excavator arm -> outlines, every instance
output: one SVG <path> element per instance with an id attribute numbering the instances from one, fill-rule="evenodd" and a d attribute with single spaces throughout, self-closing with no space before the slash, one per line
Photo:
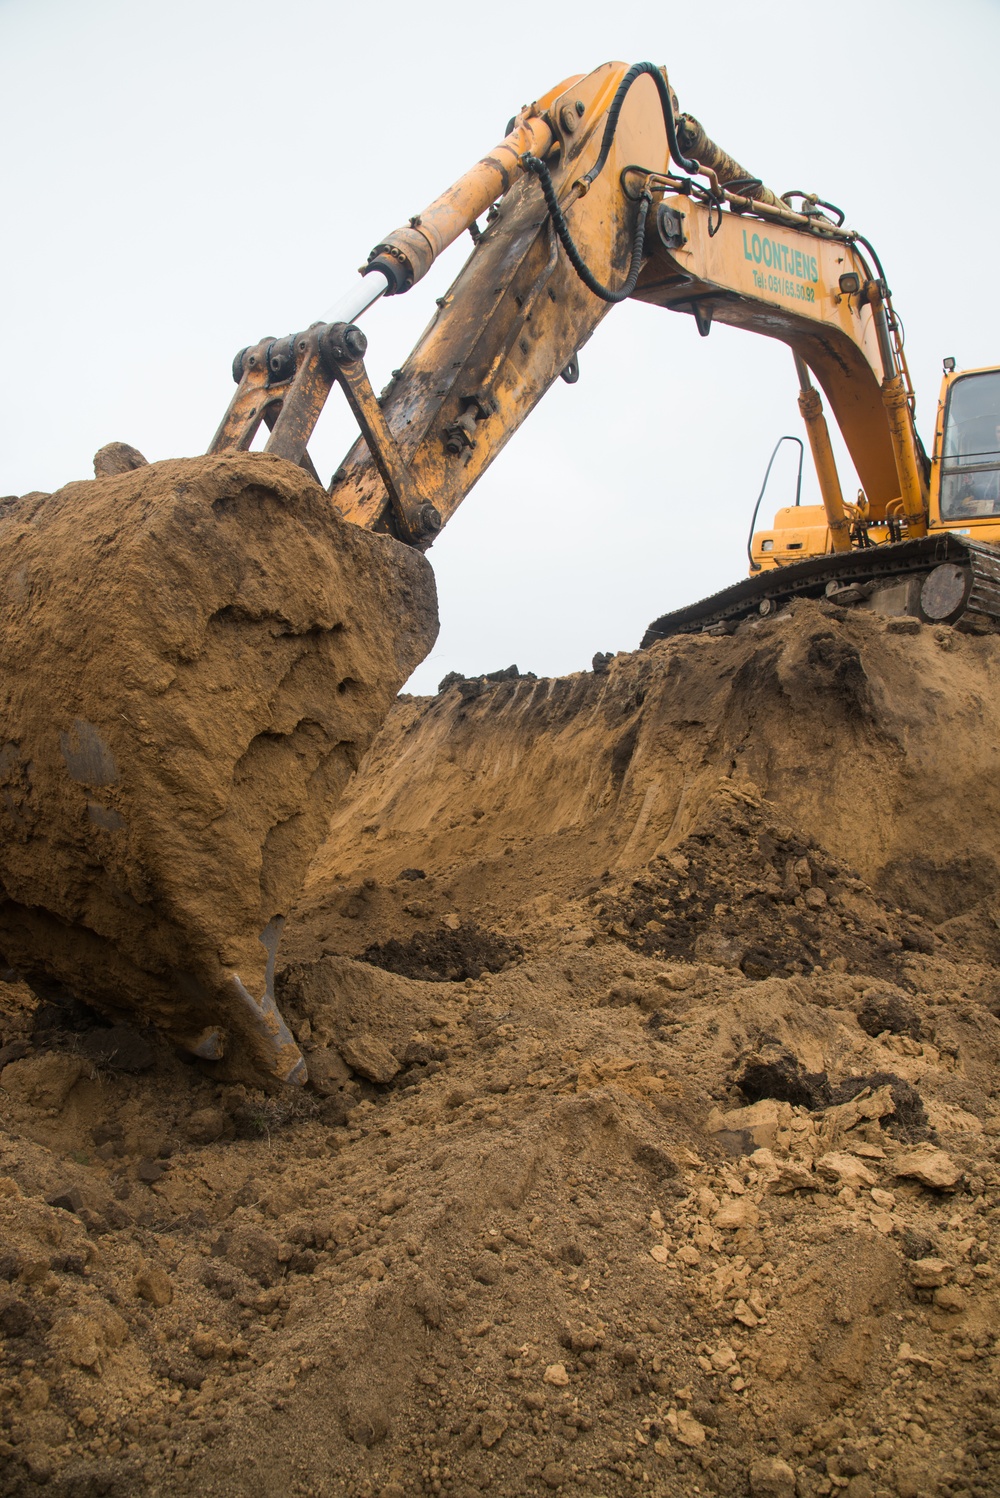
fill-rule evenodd
<path id="1" fill-rule="evenodd" d="M 504 140 L 437 200 L 374 247 L 360 285 L 343 298 L 334 320 L 288 339 L 267 339 L 238 356 L 233 371 L 240 385 L 210 452 L 248 448 L 262 419 L 272 430 L 266 449 L 308 466 L 307 441 L 333 383 L 342 386 L 362 433 L 334 475 L 329 494 L 346 519 L 426 548 L 558 375 L 575 379 L 576 355 L 613 304 L 627 296 L 693 316 L 703 334 L 717 321 L 779 339 L 792 349 L 835 551 L 851 545 L 820 399 L 808 372 L 827 396 L 861 478 L 872 520 L 895 514 L 914 537 L 926 530 L 927 479 L 912 412 L 912 399 L 884 278 L 865 242 L 813 198 L 791 193 L 782 200 L 712 141 L 695 118 L 679 114 L 664 71 L 649 64 L 611 63 L 567 81 L 516 116 Z M 446 247 L 468 230 L 475 247 L 410 356 L 377 399 L 364 370 L 365 337 L 354 321 L 375 298 L 409 291 Z"/>

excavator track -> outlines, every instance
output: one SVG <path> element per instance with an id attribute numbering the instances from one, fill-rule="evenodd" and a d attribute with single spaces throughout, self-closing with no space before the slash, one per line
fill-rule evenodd
<path id="1" fill-rule="evenodd" d="M 929 623 L 948 623 L 968 632 L 992 632 L 1000 627 L 1000 548 L 947 533 L 840 554 L 828 554 L 760 573 L 691 605 L 667 613 L 649 624 L 641 642 L 641 649 L 677 634 L 699 633 L 711 629 L 722 634 L 748 618 L 769 614 L 798 597 L 826 597 L 845 603 L 867 602 L 878 588 L 913 580 L 906 605 L 891 611 L 911 613 Z"/>

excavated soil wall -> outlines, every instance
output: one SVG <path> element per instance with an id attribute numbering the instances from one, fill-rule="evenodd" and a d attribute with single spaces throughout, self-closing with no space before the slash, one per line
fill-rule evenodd
<path id="1" fill-rule="evenodd" d="M 764 1498 L 992 1498 L 1000 1488 L 1000 1018 L 996 905 L 996 642 L 807 603 L 725 638 L 678 639 L 567 681 L 459 681 L 433 699 L 400 699 L 348 786 L 282 938 L 275 987 L 312 1079 L 305 1089 L 228 1082 L 140 1026 L 104 1023 L 89 1009 L 42 1004 L 21 984 L 0 986 L 0 1493 L 217 1498 L 287 1492 L 303 1498 L 546 1498 L 553 1495 Z"/>

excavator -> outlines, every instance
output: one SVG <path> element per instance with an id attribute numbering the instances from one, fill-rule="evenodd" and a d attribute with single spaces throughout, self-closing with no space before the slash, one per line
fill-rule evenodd
<path id="1" fill-rule="evenodd" d="M 613 304 L 631 298 L 691 316 L 704 337 L 716 321 L 782 340 L 792 352 L 822 505 L 780 509 L 772 528 L 752 535 L 749 580 L 652 623 L 642 642 L 739 619 L 795 596 L 824 593 L 967 628 L 989 628 L 1000 607 L 1000 572 L 991 547 L 1000 541 L 1000 369 L 958 372 L 948 358 L 930 458 L 914 425 L 915 397 L 885 271 L 868 238 L 846 226 L 843 212 L 809 192 L 776 194 L 711 140 L 695 117 L 680 112 L 663 68 L 609 63 L 584 77 L 569 79 L 516 116 L 504 141 L 439 198 L 371 250 L 360 285 L 335 308 L 333 325 L 243 351 L 233 369 L 240 386 L 209 451 L 248 447 L 262 419 L 272 428 L 265 450 L 305 463 L 307 434 L 332 382 L 342 387 L 363 433 L 328 486 L 332 501 L 351 522 L 426 548 L 557 375 L 574 382 L 579 351 Z M 375 300 L 411 290 L 447 246 L 468 231 L 475 247 L 421 340 L 377 400 L 363 370 L 364 336 L 354 321 Z M 856 504 L 844 499 L 819 390 L 828 400 L 862 484 Z"/>
<path id="2" fill-rule="evenodd" d="M 959 372 L 948 358 L 931 455 L 919 439 L 900 323 L 878 253 L 837 207 L 811 192 L 774 193 L 681 111 L 664 67 L 613 62 L 564 81 L 512 118 L 502 141 L 444 193 L 373 247 L 356 281 L 325 319 L 294 335 L 263 338 L 234 358 L 235 392 L 205 458 L 151 464 L 121 443 L 99 452 L 95 480 L 0 508 L 0 585 L 12 611 L 0 634 L 0 669 L 26 691 L 7 690 L 0 760 L 0 947 L 10 967 L 53 1001 L 76 995 L 111 1017 L 145 1018 L 210 1067 L 302 1084 L 308 1068 L 274 1001 L 273 974 L 279 930 L 337 798 L 404 681 L 434 640 L 432 584 L 422 555 L 555 378 L 577 380 L 579 352 L 612 306 L 628 297 L 692 317 L 703 337 L 719 322 L 781 340 L 791 349 L 822 504 L 787 506 L 748 543 L 750 576 L 713 597 L 666 614 L 646 629 L 644 648 L 677 632 L 732 630 L 740 620 L 806 595 L 986 632 L 1000 619 L 1000 368 Z M 378 299 L 408 293 L 449 245 L 468 233 L 472 251 L 413 351 L 378 396 L 367 376 L 361 316 Z M 326 486 L 307 447 L 334 385 L 343 392 L 361 433 Z M 845 501 L 822 399 L 830 406 L 862 486 L 854 502 Z"/>

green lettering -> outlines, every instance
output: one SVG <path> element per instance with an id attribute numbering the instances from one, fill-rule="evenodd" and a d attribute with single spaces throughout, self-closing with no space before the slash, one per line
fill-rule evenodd
<path id="1" fill-rule="evenodd" d="M 761 240 L 759 235 L 755 233 L 752 237 L 751 244 L 753 258 L 755 262 L 760 263 L 762 258 Z"/>

